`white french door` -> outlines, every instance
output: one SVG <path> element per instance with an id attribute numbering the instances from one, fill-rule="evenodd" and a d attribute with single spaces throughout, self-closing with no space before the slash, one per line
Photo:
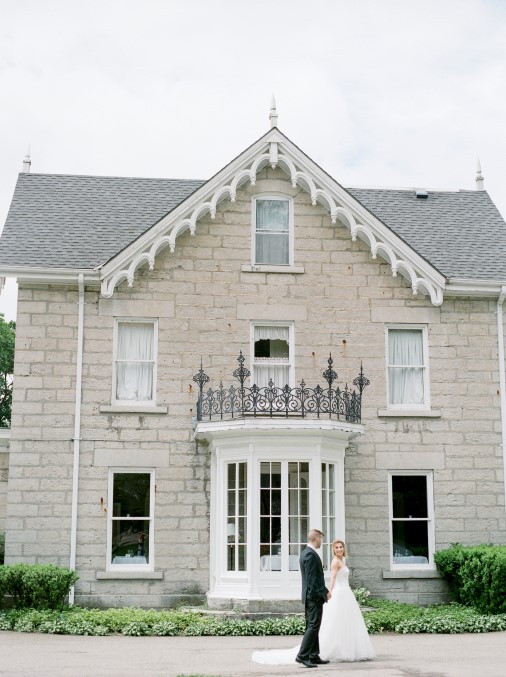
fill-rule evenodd
<path id="1" fill-rule="evenodd" d="M 259 561 L 260 571 L 274 571 L 284 573 L 299 570 L 299 555 L 306 542 L 309 528 L 309 511 L 310 471 L 308 462 L 283 460 L 285 461 L 260 461 L 259 511 Z"/>

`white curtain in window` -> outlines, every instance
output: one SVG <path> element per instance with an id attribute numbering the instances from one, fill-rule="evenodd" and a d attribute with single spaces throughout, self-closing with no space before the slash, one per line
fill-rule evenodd
<path id="1" fill-rule="evenodd" d="M 116 368 L 116 399 L 121 400 L 145 401 L 153 399 L 153 382 L 154 328 L 152 324 L 119 323 L 118 328 L 117 357 Z"/>
<path id="2" fill-rule="evenodd" d="M 254 326 L 254 338 L 255 342 L 259 340 L 264 340 L 268 339 L 273 340 L 281 340 L 289 342 L 289 326 Z"/>
<path id="3" fill-rule="evenodd" d="M 282 341 L 286 344 L 286 348 L 282 345 L 271 344 L 271 356 L 268 358 L 257 358 L 257 363 L 255 364 L 254 379 L 255 383 L 260 387 L 266 387 L 271 379 L 277 387 L 282 387 L 289 383 L 289 378 L 290 368 L 288 363 L 289 357 L 284 357 L 285 353 L 289 353 L 289 326 L 254 326 L 254 341 L 265 340 L 278 341 Z M 278 349 L 283 353 L 282 357 L 275 355 Z M 263 360 L 271 360 L 270 362 L 262 364 Z M 280 360 L 286 363 L 280 365 Z"/>
<path id="4" fill-rule="evenodd" d="M 256 204 L 256 236 L 255 259 L 256 263 L 285 265 L 289 263 L 289 202 L 282 200 L 258 200 Z"/>
<path id="5" fill-rule="evenodd" d="M 389 344 L 389 388 L 390 404 L 416 405 L 424 403 L 424 370 L 423 339 L 422 330 L 397 330 L 391 329 L 388 334 Z"/>
<path id="6" fill-rule="evenodd" d="M 255 382 L 258 387 L 266 387 L 271 379 L 276 387 L 282 388 L 284 385 L 289 384 L 289 366 L 287 365 L 265 364 L 255 366 Z"/>
<path id="7" fill-rule="evenodd" d="M 289 215 L 289 204 L 287 200 L 257 200 L 256 207 L 256 218 L 257 230 L 262 231 L 277 231 L 279 232 L 288 231 Z"/>

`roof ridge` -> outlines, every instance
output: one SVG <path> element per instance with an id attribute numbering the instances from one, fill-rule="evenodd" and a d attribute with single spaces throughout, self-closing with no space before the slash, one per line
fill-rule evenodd
<path id="1" fill-rule="evenodd" d="M 127 176 L 111 175 L 75 174 L 54 173 L 41 172 L 19 172 L 19 177 L 55 177 L 86 178 L 109 179 L 126 179 L 148 181 L 175 181 L 186 182 L 205 183 L 208 179 L 186 179 L 180 178 L 158 177 Z"/>

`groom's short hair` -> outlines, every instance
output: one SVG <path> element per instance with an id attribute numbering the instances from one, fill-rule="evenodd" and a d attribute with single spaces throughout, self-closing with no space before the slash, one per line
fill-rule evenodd
<path id="1" fill-rule="evenodd" d="M 311 529 L 308 534 L 308 542 L 314 542 L 319 536 L 323 537 L 324 533 L 317 529 Z"/>

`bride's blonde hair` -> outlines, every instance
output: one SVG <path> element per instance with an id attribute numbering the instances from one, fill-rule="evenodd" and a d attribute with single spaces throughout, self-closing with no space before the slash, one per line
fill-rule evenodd
<path id="1" fill-rule="evenodd" d="M 337 539 L 332 542 L 332 554 L 334 553 L 334 549 L 337 544 L 341 544 L 343 547 L 343 557 L 347 557 L 347 553 L 346 546 L 344 541 L 340 539 Z"/>

